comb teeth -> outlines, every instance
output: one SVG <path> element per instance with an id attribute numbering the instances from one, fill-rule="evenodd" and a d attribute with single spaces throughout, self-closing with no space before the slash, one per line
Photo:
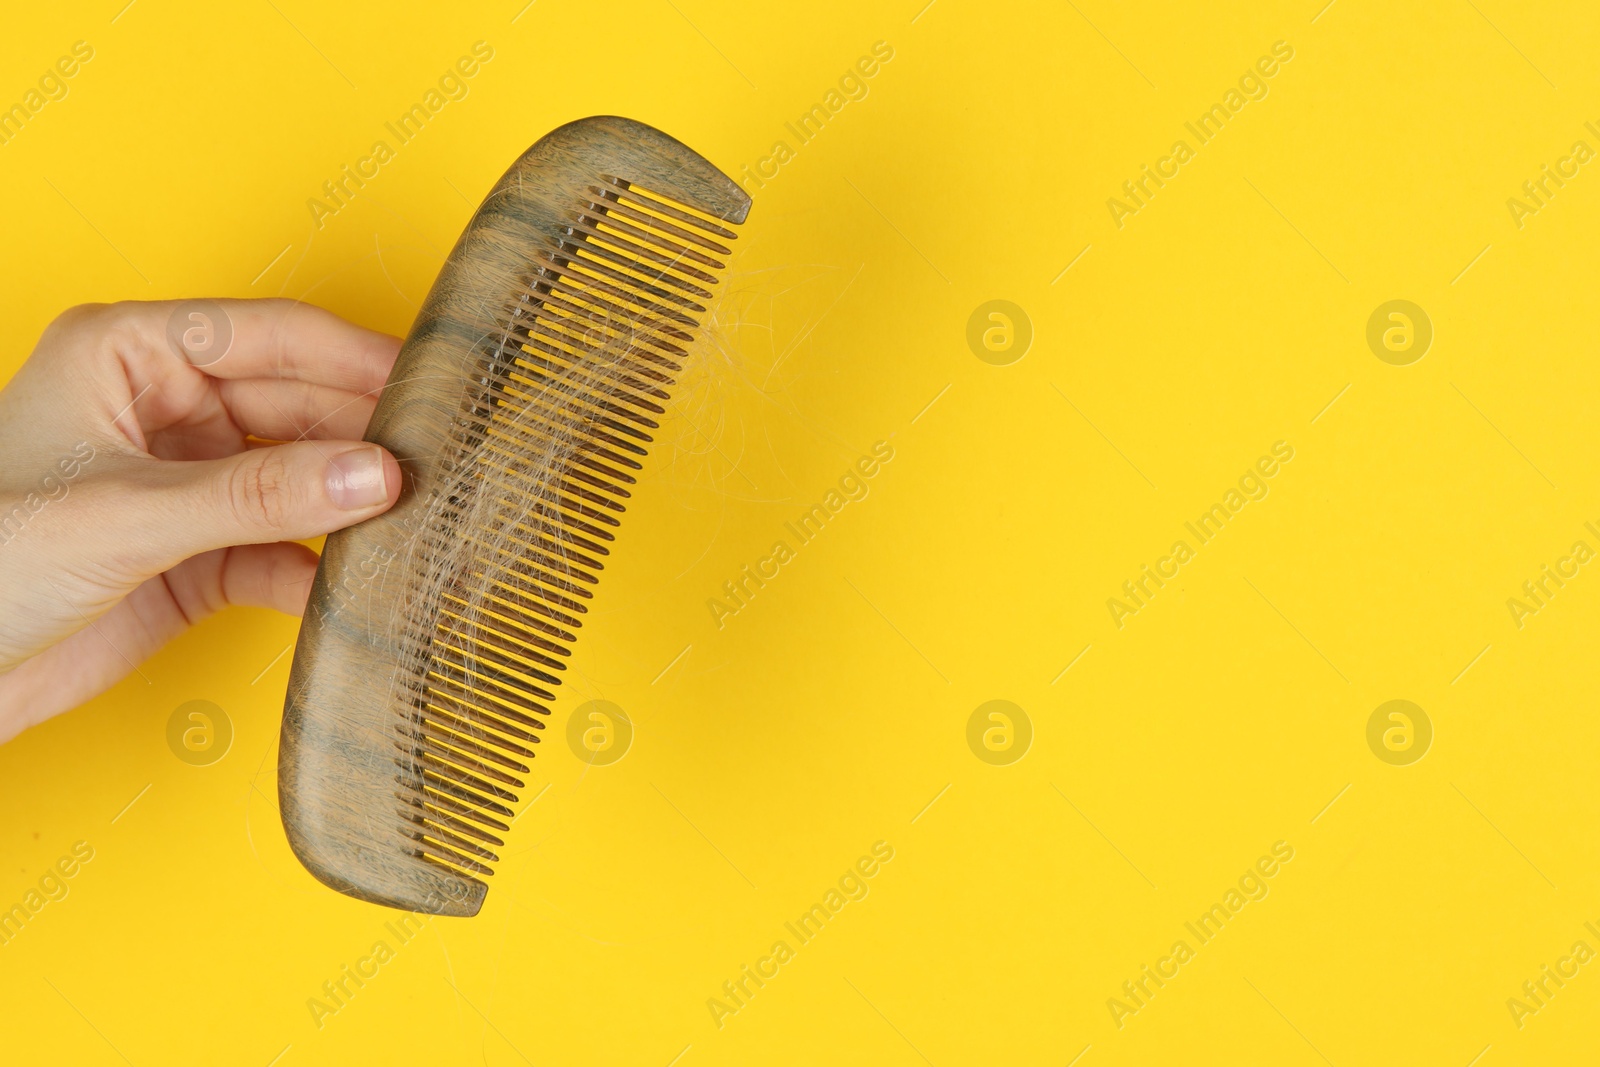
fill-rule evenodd
<path id="1" fill-rule="evenodd" d="M 412 601 L 426 616 L 409 618 L 396 647 L 402 667 L 394 796 L 402 849 L 421 860 L 469 875 L 491 875 L 525 783 L 510 773 L 532 759 L 578 630 L 636 477 L 676 380 L 735 236 L 727 227 L 621 178 L 601 174 L 586 188 L 555 245 L 537 252 L 517 301 L 494 318 L 500 333 L 473 373 L 476 386 L 463 401 L 452 428 L 451 482 L 432 493 L 429 522 L 405 575 Z"/>

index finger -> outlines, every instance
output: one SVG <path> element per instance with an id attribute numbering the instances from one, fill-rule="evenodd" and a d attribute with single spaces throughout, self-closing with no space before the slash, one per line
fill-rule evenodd
<path id="1" fill-rule="evenodd" d="M 225 299 L 119 303 L 98 309 L 102 327 L 125 358 L 143 362 L 152 381 L 182 367 L 192 367 L 210 377 L 222 379 L 290 379 L 357 393 L 376 393 L 386 381 L 400 345 L 398 338 L 357 326 L 322 308 L 288 299 L 274 298 L 254 300 Z"/>

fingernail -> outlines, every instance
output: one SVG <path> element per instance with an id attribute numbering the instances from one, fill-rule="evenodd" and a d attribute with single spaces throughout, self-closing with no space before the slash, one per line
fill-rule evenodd
<path id="1" fill-rule="evenodd" d="M 383 453 L 378 447 L 369 445 L 354 449 L 332 458 L 328 464 L 326 479 L 328 495 L 335 505 L 346 510 L 362 509 L 386 502 L 388 495 L 385 479 Z"/>

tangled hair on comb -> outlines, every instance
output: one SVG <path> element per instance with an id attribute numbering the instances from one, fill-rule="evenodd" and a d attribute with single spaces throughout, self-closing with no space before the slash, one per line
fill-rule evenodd
<path id="1" fill-rule="evenodd" d="M 418 713 L 399 739 L 401 776 L 423 784 L 424 797 L 412 796 L 421 852 L 473 873 L 488 873 L 499 838 L 444 814 L 468 815 L 445 802 L 446 812 L 428 812 L 428 789 L 506 820 L 522 782 L 483 764 L 494 752 L 478 752 L 468 764 L 428 735 L 433 722 L 514 756 L 530 760 L 551 701 L 626 505 L 665 401 L 686 350 L 659 337 L 641 320 L 603 317 L 604 310 L 565 300 L 540 280 L 488 339 L 494 354 L 470 382 L 452 433 L 453 454 L 440 458 L 450 484 L 430 497 L 399 562 L 400 574 L 416 576 L 406 596 L 395 599 L 386 630 L 396 641 L 390 700 L 411 703 Z M 473 821 L 503 832 L 510 827 L 478 816 Z"/>
<path id="2" fill-rule="evenodd" d="M 706 162 L 656 131 L 621 119 L 575 122 L 540 141 L 496 186 L 454 250 L 409 336 L 367 435 L 392 450 L 407 474 L 407 490 L 391 513 L 329 538 L 292 674 L 280 763 L 280 795 L 292 845 L 314 874 L 337 889 L 375 902 L 454 914 L 476 913 L 491 873 L 554 695 L 664 406 L 697 338 L 735 234 L 723 223 L 743 221 L 749 199 Z M 438 907 L 440 886 L 457 890 L 457 899 Z"/>

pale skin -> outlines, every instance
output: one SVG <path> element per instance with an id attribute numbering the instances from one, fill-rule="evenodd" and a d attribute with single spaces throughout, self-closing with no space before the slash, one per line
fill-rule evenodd
<path id="1" fill-rule="evenodd" d="M 68 310 L 47 328 L 29 359 L 0 393 L 0 742 L 109 689 L 186 628 L 229 605 L 268 607 L 297 616 L 303 611 L 317 562 L 316 553 L 297 543 L 361 521 L 391 508 L 400 492 L 400 466 L 385 450 L 361 440 L 401 341 L 351 324 L 324 310 L 285 300 L 220 301 L 233 337 L 225 353 L 200 367 L 167 340 L 176 302 L 88 305 Z"/>

